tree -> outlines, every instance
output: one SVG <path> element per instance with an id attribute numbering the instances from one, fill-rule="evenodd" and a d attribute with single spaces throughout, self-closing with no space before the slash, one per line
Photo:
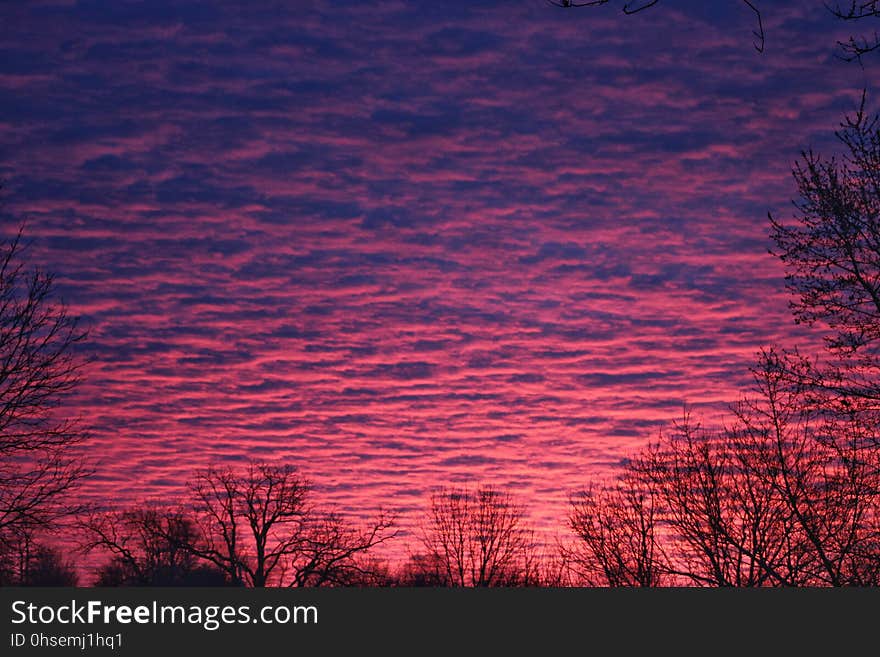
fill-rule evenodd
<path id="1" fill-rule="evenodd" d="M 711 586 L 835 586 L 880 584 L 880 468 L 875 450 L 866 448 L 865 428 L 856 420 L 826 414 L 803 401 L 803 389 L 789 380 L 785 363 L 772 351 L 764 353 L 754 371 L 755 393 L 734 407 L 734 425 L 720 432 L 707 432 L 687 421 L 635 459 L 631 468 L 638 474 L 639 488 L 649 487 L 659 527 L 663 527 L 663 569 L 679 581 Z M 628 532 L 614 524 L 618 537 L 627 538 Z"/>
<path id="2" fill-rule="evenodd" d="M 757 395 L 736 407 L 737 427 L 730 440 L 741 454 L 745 475 L 770 488 L 785 518 L 784 533 L 789 552 L 787 556 L 791 582 L 810 585 L 880 585 L 880 457 L 873 447 L 875 427 L 865 425 L 860 415 L 831 413 L 804 401 L 804 387 L 789 380 L 787 364 L 773 350 L 763 354 L 755 371 Z"/>
<path id="3" fill-rule="evenodd" d="M 400 586 L 413 587 L 450 587 L 451 583 L 447 576 L 447 569 L 438 554 L 433 553 L 425 554 L 418 553 L 410 555 L 409 559 L 401 566 L 395 578 L 395 582 Z"/>
<path id="4" fill-rule="evenodd" d="M 659 538 L 658 524 L 659 520 L 651 488 L 645 484 L 630 467 L 612 485 L 594 486 L 581 492 L 572 499 L 568 525 L 579 540 L 575 548 L 565 549 L 565 556 L 585 584 L 592 586 L 625 587 L 654 587 L 663 585 L 667 569 Z"/>
<path id="5" fill-rule="evenodd" d="M 391 520 L 382 515 L 364 532 L 349 527 L 336 515 L 321 512 L 310 503 L 311 486 L 296 470 L 288 466 L 250 464 L 243 474 L 227 469 L 210 468 L 197 474 L 192 484 L 200 536 L 190 547 L 193 554 L 212 563 L 225 572 L 230 580 L 254 587 L 345 585 L 366 576 L 369 563 L 357 559 L 393 536 Z"/>
<path id="6" fill-rule="evenodd" d="M 365 530 L 360 530 L 350 526 L 340 517 L 333 513 L 324 513 L 310 519 L 298 551 L 291 554 L 289 559 L 284 565 L 281 581 L 292 587 L 313 586 L 362 586 L 382 581 L 387 569 L 382 562 L 369 558 L 369 550 L 391 537 L 389 530 L 393 523 L 382 515 Z"/>
<path id="7" fill-rule="evenodd" d="M 78 579 L 74 565 L 63 558 L 59 550 L 48 545 L 35 541 L 31 534 L 18 534 L 16 542 L 8 541 L 0 547 L 0 586 L 77 586 Z"/>
<path id="8" fill-rule="evenodd" d="M 43 543 L 35 546 L 23 576 L 19 582 L 20 586 L 31 586 L 74 587 L 78 585 L 78 577 L 74 565 L 69 561 L 64 559 L 59 550 Z"/>
<path id="9" fill-rule="evenodd" d="M 833 362 L 820 371 L 806 359 L 792 359 L 792 371 L 814 388 L 833 394 L 846 410 L 851 407 L 870 408 L 880 402 L 880 123 L 865 112 L 863 95 L 861 106 L 855 115 L 845 119 L 836 135 L 848 150 L 841 159 L 820 157 L 811 151 L 804 152 L 792 171 L 801 197 L 795 202 L 796 212 L 794 223 L 783 223 L 770 216 L 776 255 L 786 266 L 786 283 L 794 298 L 791 305 L 796 321 L 827 326 L 826 345 Z"/>
<path id="10" fill-rule="evenodd" d="M 659 518 L 666 528 L 664 570 L 675 581 L 703 586 L 764 586 L 773 584 L 777 558 L 786 551 L 786 514 L 782 512 L 772 489 L 746 467 L 750 457 L 747 450 L 739 450 L 724 436 L 704 431 L 687 416 L 674 429 L 635 460 L 633 467 L 643 483 L 650 487 Z"/>
<path id="11" fill-rule="evenodd" d="M 422 558 L 422 562 L 431 566 L 432 572 L 426 575 L 426 581 L 439 581 L 449 586 L 464 587 L 512 586 L 530 584 L 529 572 L 534 573 L 536 568 L 532 534 L 525 526 L 524 510 L 508 495 L 485 486 L 472 493 L 464 489 L 442 490 L 431 496 L 429 521 L 423 531 L 422 542 L 427 552 Z"/>
<path id="12" fill-rule="evenodd" d="M 87 336 L 61 302 L 55 300 L 52 275 L 37 268 L 27 268 L 20 260 L 21 232 L 16 237 L 0 244 L 0 543 L 16 543 L 23 535 L 31 536 L 35 531 L 51 529 L 59 520 L 79 511 L 70 496 L 87 472 L 75 448 L 87 437 L 78 423 L 60 416 L 59 410 L 64 397 L 77 385 L 81 365 L 73 350 Z"/>
<path id="13" fill-rule="evenodd" d="M 151 505 L 144 505 L 140 507 L 116 512 L 92 513 L 80 525 L 86 537 L 83 548 L 87 552 L 99 549 L 110 554 L 110 559 L 98 572 L 97 586 L 193 586 L 222 585 L 228 583 L 224 572 L 195 557 L 189 547 L 198 540 L 198 530 L 192 518 L 183 509 Z"/>

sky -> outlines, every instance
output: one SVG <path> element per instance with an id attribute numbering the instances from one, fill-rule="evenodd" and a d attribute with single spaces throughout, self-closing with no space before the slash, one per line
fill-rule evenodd
<path id="1" fill-rule="evenodd" d="M 64 408 L 90 428 L 89 453 L 98 470 L 82 490 L 87 498 L 122 505 L 183 496 L 194 469 L 256 460 L 295 465 L 315 483 L 317 501 L 364 519 L 387 508 L 411 538 L 436 487 L 493 485 L 517 496 L 541 531 L 563 533 L 568 495 L 597 478 L 613 476 L 622 461 L 680 418 L 685 404 L 709 424 L 723 422 L 726 407 L 747 392 L 757 350 L 771 345 L 816 347 L 818 334 L 793 325 L 780 263 L 771 255 L 767 214 L 790 219 L 796 190 L 790 168 L 803 148 L 837 152 L 833 131 L 870 81 L 871 69 L 835 59 L 834 42 L 851 26 L 835 24 L 820 2 L 766 2 L 764 54 L 753 48 L 754 16 L 742 2 L 666 2 L 627 18 L 615 4 L 565 11 L 540 0 L 449 2 L 117 2 L 51 0 L 0 4 L 0 234 L 10 236 L 25 219 L 29 261 L 55 273 L 58 294 L 89 330 L 82 383 Z"/>

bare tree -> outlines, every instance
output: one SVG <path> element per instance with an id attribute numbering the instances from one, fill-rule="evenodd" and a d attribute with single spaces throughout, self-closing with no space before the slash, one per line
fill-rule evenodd
<path id="1" fill-rule="evenodd" d="M 880 585 L 880 552 L 877 548 L 880 537 L 880 463 L 874 445 L 874 427 L 863 425 L 863 417 L 855 413 L 847 417 L 837 413 L 830 414 L 803 402 L 803 390 L 789 381 L 787 366 L 774 351 L 764 353 L 754 373 L 758 395 L 736 406 L 737 430 L 732 435 L 744 465 L 744 473 L 750 480 L 758 480 L 773 491 L 786 518 L 785 531 L 789 549 L 789 564 L 798 564 L 793 570 L 795 582 L 813 585 Z"/>
<path id="2" fill-rule="evenodd" d="M 195 496 L 202 541 L 193 547 L 195 553 L 213 563 L 226 572 L 231 580 L 257 587 L 266 586 L 275 570 L 287 556 L 296 552 L 304 538 L 306 520 L 308 513 L 306 505 L 307 482 L 291 468 L 251 464 L 242 477 L 230 469 L 223 470 L 212 468 L 198 473 L 191 487 Z"/>
<path id="3" fill-rule="evenodd" d="M 579 540 L 574 548 L 564 548 L 564 555 L 583 583 L 591 586 L 626 587 L 647 587 L 662 586 L 666 575 L 665 560 L 659 538 L 659 519 L 651 487 L 646 485 L 631 468 L 627 468 L 619 480 L 610 485 L 595 485 L 572 497 L 569 526 Z"/>
<path id="4" fill-rule="evenodd" d="M 32 551 L 27 566 L 19 583 L 20 586 L 60 587 L 58 586 L 73 587 L 78 585 L 79 581 L 74 563 L 64 557 L 60 550 L 45 544 L 37 544 Z"/>
<path id="5" fill-rule="evenodd" d="M 287 586 L 361 586 L 382 581 L 385 565 L 369 557 L 369 550 L 392 536 L 390 530 L 393 524 L 389 518 L 382 515 L 365 530 L 360 530 L 350 526 L 340 517 L 332 513 L 325 513 L 310 519 L 305 537 L 296 553 L 291 554 L 284 568 L 290 575 L 282 575 L 281 582 L 287 581 Z"/>
<path id="6" fill-rule="evenodd" d="M 422 541 L 427 552 L 426 562 L 439 570 L 432 576 L 450 586 L 463 587 L 508 586 L 529 584 L 527 574 L 530 569 L 534 573 L 533 535 L 525 526 L 524 510 L 508 495 L 485 486 L 472 493 L 463 489 L 442 490 L 431 496 L 429 521 L 423 532 Z"/>
<path id="7" fill-rule="evenodd" d="M 417 553 L 411 555 L 406 562 L 400 566 L 394 578 L 395 583 L 400 586 L 415 587 L 450 587 L 451 583 L 447 576 L 447 568 L 437 553 Z"/>
<path id="8" fill-rule="evenodd" d="M 811 151 L 805 152 L 792 171 L 801 197 L 795 204 L 797 212 L 793 223 L 783 223 L 770 216 L 777 255 L 785 265 L 787 286 L 794 296 L 791 306 L 797 322 L 827 327 L 826 345 L 833 362 L 821 370 L 805 359 L 793 360 L 800 379 L 833 394 L 847 405 L 876 408 L 880 399 L 880 237 L 880 123 L 865 112 L 863 95 L 861 107 L 853 117 L 847 117 L 836 134 L 848 151 L 841 159 L 820 157 Z"/>
<path id="9" fill-rule="evenodd" d="M 192 518 L 184 509 L 145 504 L 138 508 L 114 512 L 92 513 L 79 523 L 85 538 L 82 547 L 85 552 L 100 551 L 109 554 L 110 560 L 99 570 L 97 582 L 98 586 L 157 586 L 218 585 L 227 583 L 224 573 L 194 556 L 189 546 L 199 541 L 198 530 Z"/>
<path id="10" fill-rule="evenodd" d="M 87 473 L 75 448 L 84 440 L 85 434 L 77 422 L 63 418 L 59 412 L 64 397 L 77 385 L 81 365 L 74 353 L 74 347 L 86 337 L 63 304 L 54 299 L 53 276 L 37 268 L 28 268 L 20 261 L 21 247 L 21 232 L 15 238 L 0 244 L 0 542 L 17 540 L 21 536 L 52 528 L 59 520 L 77 512 L 80 508 L 71 500 L 71 494 Z"/>
<path id="11" fill-rule="evenodd" d="M 814 581 L 836 585 L 877 583 L 878 553 L 877 514 L 880 460 L 880 264 L 880 121 L 866 112 L 864 93 L 858 112 L 845 118 L 836 134 L 846 151 L 841 158 L 823 158 L 808 150 L 792 170 L 800 194 L 793 223 L 783 223 L 770 217 L 777 255 L 787 267 L 786 284 L 794 296 L 791 305 L 796 321 L 825 329 L 825 359 L 807 359 L 794 352 L 774 357 L 765 400 L 798 389 L 798 402 L 809 415 L 814 436 L 808 443 L 793 441 L 802 456 L 796 476 L 787 477 L 775 484 L 790 508 L 809 547 Z M 848 9 L 876 16 L 877 3 L 861 3 Z M 739 418 L 748 429 L 756 412 L 754 408 Z"/>
<path id="12" fill-rule="evenodd" d="M 382 515 L 364 532 L 347 527 L 339 517 L 319 511 L 310 502 L 311 486 L 296 470 L 288 466 L 250 464 L 242 474 L 229 469 L 212 468 L 198 473 L 192 485 L 196 500 L 197 521 L 200 529 L 200 540 L 190 546 L 193 554 L 214 564 L 223 570 L 231 580 L 253 587 L 343 585 L 366 575 L 367 561 L 357 561 L 370 550 L 393 536 L 391 520 Z"/>
<path id="13" fill-rule="evenodd" d="M 791 382 L 786 366 L 773 351 L 764 353 L 754 371 L 755 393 L 734 407 L 734 425 L 720 432 L 704 431 L 687 419 L 632 461 L 637 483 L 628 488 L 652 496 L 653 538 L 660 546 L 659 568 L 676 582 L 710 586 L 835 586 L 880 584 L 880 518 L 880 469 L 871 438 L 856 414 L 846 420 L 838 414 L 827 414 L 804 402 L 803 389 Z M 628 574 L 645 550 L 632 549 L 632 535 L 644 541 L 638 524 L 620 521 L 619 498 L 608 501 L 607 496 L 581 509 L 579 528 L 594 564 L 610 583 L 628 582 L 620 573 Z M 632 499 L 624 501 L 630 510 L 641 510 Z"/>
<path id="14" fill-rule="evenodd" d="M 751 456 L 747 450 L 739 450 L 725 435 L 704 431 L 687 416 L 658 443 L 650 447 L 635 460 L 633 467 L 652 490 L 657 512 L 668 530 L 664 537 L 665 569 L 676 580 L 706 586 L 760 586 L 789 583 L 779 572 L 778 560 L 787 553 L 787 515 L 780 507 L 772 488 L 748 471 Z"/>
<path id="15" fill-rule="evenodd" d="M 37 541 L 28 533 L 18 533 L 13 540 L 8 540 L 0 546 L 0 586 L 77 586 L 78 578 L 74 565 L 63 557 L 59 549 Z"/>

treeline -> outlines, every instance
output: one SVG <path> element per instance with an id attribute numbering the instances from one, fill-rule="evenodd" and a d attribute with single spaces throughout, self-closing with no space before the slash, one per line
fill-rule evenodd
<path id="1" fill-rule="evenodd" d="M 770 219 L 776 255 L 785 263 L 794 319 L 823 331 L 825 350 L 811 359 L 782 348 L 763 351 L 753 369 L 754 388 L 734 407 L 725 428 L 706 430 L 688 416 L 650 446 L 631 457 L 613 479 L 594 481 L 572 497 L 566 536 L 550 547 L 535 539 L 523 508 L 509 493 L 488 488 L 438 491 L 431 497 L 414 552 L 403 564 L 383 563 L 376 548 L 399 536 L 391 518 L 381 514 L 362 527 L 317 504 L 312 485 L 290 466 L 254 463 L 242 470 L 211 468 L 193 474 L 189 498 L 176 506 L 143 505 L 132 509 L 97 511 L 75 503 L 79 484 L 90 473 L 76 454 L 88 435 L 75 423 L 56 417 L 59 400 L 76 384 L 80 371 L 71 348 L 85 337 L 63 307 L 51 300 L 51 276 L 18 263 L 19 239 L 6 244 L 0 254 L 0 585 L 75 584 L 76 567 L 43 537 L 64 528 L 84 553 L 105 558 L 92 585 L 362 586 L 848 586 L 880 586 L 880 210 L 880 126 L 864 112 L 846 119 L 837 134 L 846 151 L 836 160 L 805 152 L 793 172 L 800 193 L 793 222 Z"/>
<path id="2" fill-rule="evenodd" d="M 399 537 L 393 521 L 382 514 L 360 527 L 315 504 L 313 487 L 294 468 L 254 463 L 241 470 L 211 469 L 198 472 L 190 484 L 189 502 L 174 505 L 144 504 L 132 509 L 86 513 L 74 522 L 81 554 L 104 558 L 93 581 L 83 583 L 105 586 L 421 586 L 450 587 L 519 586 L 880 586 L 880 437 L 866 412 L 843 414 L 815 404 L 814 390 L 792 382 L 792 361 L 768 351 L 754 370 L 755 392 L 735 407 L 730 427 L 708 432 L 686 417 L 656 443 L 630 458 L 616 478 L 595 483 L 571 497 L 567 538 L 548 546 L 529 528 L 527 510 L 508 493 L 490 488 L 438 491 L 432 495 L 416 538 L 416 549 L 403 563 L 391 564 L 377 556 L 377 547 Z M 3 584 L 69 585 L 77 582 L 75 566 L 49 547 L 24 540 L 4 555 Z"/>
<path id="3" fill-rule="evenodd" d="M 152 503 L 117 511 L 91 512 L 76 519 L 69 527 L 77 536 L 78 554 L 104 557 L 92 584 L 100 586 L 236 586 L 259 587 L 375 586 L 514 586 L 550 584 L 551 573 L 531 530 L 527 528 L 524 510 L 507 495 L 490 488 L 438 491 L 431 498 L 427 521 L 422 527 L 420 542 L 422 549 L 402 564 L 392 565 L 375 556 L 375 548 L 398 535 L 393 521 L 382 513 L 364 527 L 358 527 L 313 503 L 313 486 L 292 467 L 253 463 L 242 470 L 212 468 L 197 472 L 190 486 L 189 503 L 170 505 Z M 57 550 L 29 541 L 6 543 L 4 585 L 69 585 L 77 583 L 75 564 L 63 561 Z"/>
<path id="4" fill-rule="evenodd" d="M 706 432 L 686 417 L 671 433 L 630 460 L 618 480 L 586 490 L 573 501 L 569 524 L 581 541 L 570 553 L 570 561 L 586 583 L 609 586 L 880 586 L 880 450 L 876 423 L 863 414 L 841 415 L 813 405 L 808 393 L 790 380 L 790 363 L 769 351 L 754 372 L 755 394 L 734 407 L 732 425 L 720 431 Z"/>

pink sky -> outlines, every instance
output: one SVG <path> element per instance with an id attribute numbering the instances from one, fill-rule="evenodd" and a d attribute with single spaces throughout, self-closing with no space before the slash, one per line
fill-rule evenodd
<path id="1" fill-rule="evenodd" d="M 33 260 L 57 273 L 60 293 L 91 330 L 82 354 L 93 359 L 70 406 L 92 430 L 89 452 L 99 469 L 83 490 L 92 499 L 124 504 L 151 497 L 175 499 L 196 467 L 254 459 L 295 464 L 316 483 L 318 499 L 359 517 L 386 507 L 411 531 L 436 486 L 493 484 L 517 494 L 547 533 L 563 532 L 568 495 L 594 477 L 606 475 L 689 406 L 713 423 L 746 391 L 755 353 L 764 345 L 815 346 L 819 338 L 792 324 L 780 264 L 769 253 L 767 212 L 791 217 L 791 165 L 803 147 L 833 151 L 833 129 L 856 102 L 869 73 L 832 57 L 837 26 L 817 7 L 790 6 L 765 15 L 766 52 L 759 56 L 751 46 L 751 17 L 734 2 L 709 10 L 687 2 L 626 18 L 610 9 L 563 12 L 538 2 L 474 3 L 441 10 L 431 3 L 309 3 L 290 10 L 225 9 L 220 3 L 94 5 L 48 2 L 0 8 L 4 47 L 0 58 L 3 227 L 8 234 L 26 216 Z"/>

